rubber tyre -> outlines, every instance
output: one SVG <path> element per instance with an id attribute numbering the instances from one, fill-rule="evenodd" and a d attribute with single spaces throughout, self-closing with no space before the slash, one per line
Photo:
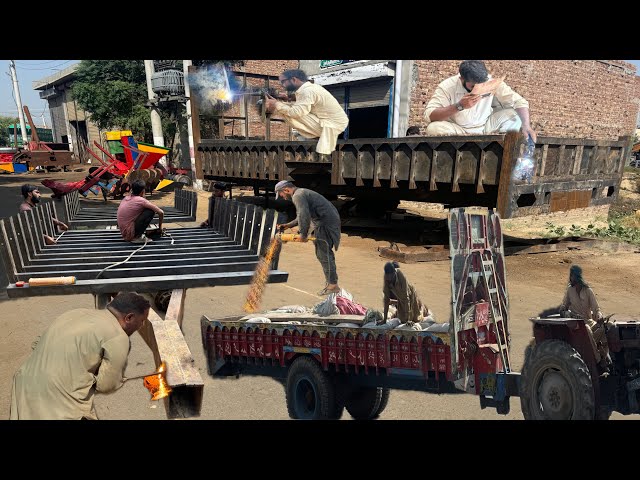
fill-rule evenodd
<path id="1" fill-rule="evenodd" d="M 294 360 L 289 370 L 286 383 L 286 400 L 289 416 L 293 419 L 316 420 L 323 420 L 334 419 L 338 413 L 339 407 L 337 400 L 336 388 L 332 378 L 326 373 L 314 359 L 306 356 L 302 356 Z"/>
<path id="2" fill-rule="evenodd" d="M 352 390 L 347 399 L 345 406 L 350 415 L 357 420 L 369 420 L 377 418 L 387 406 L 389 399 L 389 389 L 378 387 L 361 387 Z"/>
<path id="3" fill-rule="evenodd" d="M 528 420 L 594 420 L 596 411 L 593 386 L 589 369 L 578 352 L 566 342 L 559 340 L 548 340 L 534 346 L 526 361 L 522 372 L 520 397 L 524 418 Z"/>

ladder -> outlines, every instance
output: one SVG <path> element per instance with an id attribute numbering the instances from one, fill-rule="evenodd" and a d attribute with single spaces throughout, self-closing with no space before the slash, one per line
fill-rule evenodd
<path id="1" fill-rule="evenodd" d="M 504 308 L 498 290 L 498 285 L 492 253 L 486 251 L 481 254 L 483 272 L 482 276 L 487 293 L 488 291 L 491 316 L 491 320 L 495 326 L 497 340 L 502 360 L 506 373 L 511 372 L 508 345 L 508 337 L 506 332 L 503 312 Z M 489 283 L 489 279 L 493 274 L 495 288 L 490 288 Z M 501 335 L 501 333 L 507 344 L 502 344 Z"/>

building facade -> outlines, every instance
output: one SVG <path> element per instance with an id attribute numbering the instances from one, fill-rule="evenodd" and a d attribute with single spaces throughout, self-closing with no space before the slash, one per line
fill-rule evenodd
<path id="1" fill-rule="evenodd" d="M 487 69 L 494 75 L 506 75 L 506 83 L 529 101 L 532 127 L 540 134 L 546 136 L 601 139 L 616 139 L 620 136 L 634 134 L 640 106 L 640 88 L 635 66 L 627 62 L 615 60 L 486 60 Z M 461 60 L 300 60 L 300 67 L 318 84 L 325 86 L 344 106 L 351 120 L 346 135 L 350 139 L 385 136 L 390 137 L 404 136 L 408 126 L 418 126 L 424 135 L 423 113 L 429 100 L 440 82 L 457 73 Z"/>
<path id="2" fill-rule="evenodd" d="M 78 106 L 71 93 L 71 87 L 75 78 L 75 72 L 79 64 L 75 64 L 53 75 L 34 81 L 32 85 L 33 89 L 40 92 L 40 97 L 48 102 L 52 123 L 53 141 L 57 143 L 69 143 L 72 151 L 76 152 L 81 161 L 85 161 L 89 156 L 86 152 L 86 147 L 90 148 L 97 154 L 101 153 L 93 144 L 94 140 L 101 144 L 101 131 L 90 119 L 87 113 Z"/>

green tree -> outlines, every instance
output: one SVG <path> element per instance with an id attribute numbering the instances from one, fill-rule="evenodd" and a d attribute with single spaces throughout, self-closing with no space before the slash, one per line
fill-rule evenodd
<path id="1" fill-rule="evenodd" d="M 0 116 L 0 147 L 12 146 L 10 140 L 10 135 L 8 129 L 9 125 L 18 123 L 19 121 L 17 117 L 12 117 Z M 18 135 L 20 135 L 20 131 L 18 127 Z"/>
<path id="2" fill-rule="evenodd" d="M 76 72 L 76 77 L 71 92 L 81 108 L 89 113 L 93 122 L 101 129 L 107 130 L 119 128 L 132 130 L 135 136 L 151 141 L 151 124 L 149 110 L 144 106 L 147 100 L 147 93 L 144 60 L 82 60 Z"/>

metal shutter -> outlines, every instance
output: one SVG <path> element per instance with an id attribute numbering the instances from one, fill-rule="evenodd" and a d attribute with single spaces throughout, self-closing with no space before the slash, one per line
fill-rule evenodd
<path id="1" fill-rule="evenodd" d="M 336 99 L 340 105 L 344 107 L 345 93 L 345 87 L 343 86 L 333 86 L 331 87 L 327 87 L 327 89 Z"/>
<path id="2" fill-rule="evenodd" d="M 349 88 L 349 109 L 365 108 L 377 106 L 389 106 L 391 80 L 387 78 L 379 80 L 367 81 L 352 84 Z"/>

